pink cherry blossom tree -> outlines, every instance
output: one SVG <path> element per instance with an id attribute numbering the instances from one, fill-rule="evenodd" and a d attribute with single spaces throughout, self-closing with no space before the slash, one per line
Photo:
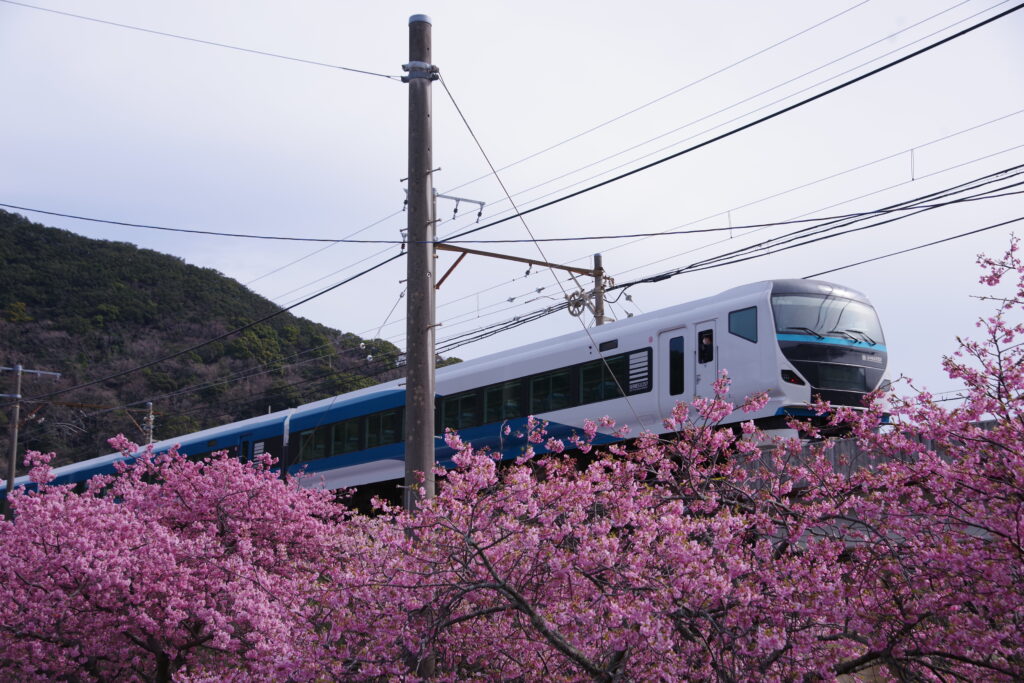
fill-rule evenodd
<path id="1" fill-rule="evenodd" d="M 174 452 L 145 456 L 116 476 L 96 477 L 84 493 L 76 493 L 67 486 L 47 486 L 49 455 L 29 454 L 34 477 L 44 484 L 39 494 L 12 493 L 16 521 L 0 527 L 0 676 L 6 680 L 154 680 L 232 676 L 241 679 L 279 679 L 312 666 L 298 654 L 315 635 L 307 625 L 317 619 L 315 601 L 324 565 L 338 560 L 335 529 L 346 513 L 328 494 L 285 485 L 270 469 L 268 461 L 246 464 L 221 456 L 194 463 Z M 121 437 L 111 443 L 128 454 L 137 448 Z"/>
<path id="2" fill-rule="evenodd" d="M 503 463 L 447 434 L 458 468 L 439 472 L 440 493 L 411 514 L 380 503 L 375 516 L 352 515 L 329 495 L 278 479 L 267 460 L 247 464 L 221 457 L 195 462 L 173 453 L 147 456 L 115 476 L 96 478 L 83 493 L 50 484 L 47 456 L 29 456 L 39 492 L 11 494 L 17 521 L 0 525 L 0 678 L 23 680 L 465 680 L 828 680 L 869 670 L 894 680 L 1018 680 L 1024 677 L 1024 414 L 1023 329 L 1024 271 L 1015 240 L 1004 258 L 983 260 L 984 283 L 996 288 L 1012 278 L 1013 292 L 993 297 L 997 312 L 980 323 L 982 339 L 963 342 L 944 368 L 966 386 L 963 403 L 947 408 L 922 391 L 910 399 L 874 396 L 865 410 L 818 408 L 851 431 L 871 458 L 868 467 L 842 461 L 826 439 L 811 444 L 765 437 L 749 421 L 736 431 L 715 426 L 736 410 L 752 410 L 765 403 L 765 394 L 733 402 L 726 374 L 715 383 L 715 396 L 677 405 L 660 434 L 644 434 L 601 452 L 590 445 L 600 425 L 628 433 L 605 418 L 563 441 L 550 438 L 543 422 L 530 420 L 524 453 L 513 463 Z"/>

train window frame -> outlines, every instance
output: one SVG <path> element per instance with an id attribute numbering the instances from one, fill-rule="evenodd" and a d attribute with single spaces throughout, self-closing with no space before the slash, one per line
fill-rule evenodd
<path id="1" fill-rule="evenodd" d="M 333 446 L 333 424 L 300 431 L 298 435 L 299 443 L 297 457 L 297 462 L 309 462 L 326 458 L 333 454 L 331 450 Z"/>
<path id="2" fill-rule="evenodd" d="M 579 393 L 577 405 L 585 405 L 628 396 L 629 376 L 629 354 L 618 354 L 576 366 L 579 379 Z M 585 379 L 584 374 L 593 372 L 597 373 L 597 378 Z"/>
<path id="3" fill-rule="evenodd" d="M 468 429 L 483 424 L 483 394 L 481 389 L 474 389 L 443 397 L 441 401 L 442 409 L 442 424 L 446 427 L 450 427 L 456 430 Z"/>
<path id="4" fill-rule="evenodd" d="M 364 442 L 365 430 L 362 424 L 362 417 L 340 421 L 332 425 L 332 434 L 330 451 L 332 456 L 358 452 L 364 449 Z M 350 447 L 352 435 L 355 437 L 355 447 Z"/>
<path id="5" fill-rule="evenodd" d="M 377 412 L 364 417 L 364 443 L 367 450 L 397 443 L 403 442 L 404 418 L 404 411 L 401 407 Z M 390 441 L 384 438 L 386 428 L 383 420 L 393 416 L 396 420 L 396 424 L 393 429 L 394 436 Z"/>
<path id="6" fill-rule="evenodd" d="M 506 420 L 519 418 L 525 415 L 524 405 L 524 388 L 526 384 L 526 378 L 519 378 L 482 387 L 483 404 L 482 419 L 484 424 L 498 423 Z M 492 399 L 497 400 L 497 406 L 492 405 Z M 491 411 L 493 406 L 496 410 Z M 501 395 L 496 395 L 499 391 Z"/>
<path id="7" fill-rule="evenodd" d="M 758 343 L 758 335 L 757 331 L 758 323 L 757 306 L 753 306 L 730 311 L 728 315 L 728 332 L 733 335 L 754 343 Z M 752 312 L 752 321 L 746 318 Z"/>
<path id="8" fill-rule="evenodd" d="M 556 411 L 571 408 L 579 405 L 578 398 L 573 391 L 573 370 L 575 366 L 569 366 L 530 376 L 528 382 L 528 403 L 531 414 Z M 554 402 L 555 392 L 551 390 L 554 382 L 562 380 L 564 375 L 564 403 L 558 403 Z M 540 396 L 535 395 L 535 389 L 542 382 L 548 387 L 548 391 Z"/>
<path id="9" fill-rule="evenodd" d="M 682 395 L 685 391 L 685 336 L 681 335 L 669 339 L 669 395 L 673 396 Z"/>
<path id="10" fill-rule="evenodd" d="M 705 364 L 713 362 L 715 357 L 714 328 L 708 328 L 699 331 L 697 337 L 697 359 L 699 364 Z"/>

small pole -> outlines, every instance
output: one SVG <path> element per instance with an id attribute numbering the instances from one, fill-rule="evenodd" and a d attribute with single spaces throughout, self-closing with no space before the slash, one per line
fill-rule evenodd
<path id="1" fill-rule="evenodd" d="M 8 457 L 6 483 L 6 494 L 3 507 L 4 515 L 7 519 L 12 519 L 12 511 L 10 505 L 10 495 L 13 491 L 16 477 L 16 467 L 19 432 L 20 410 L 21 392 L 23 368 L 22 364 L 16 364 L 14 368 L 16 375 L 16 381 L 14 397 L 15 401 L 13 409 L 9 452 Z"/>
<path id="2" fill-rule="evenodd" d="M 147 444 L 152 444 L 154 441 L 154 423 L 153 402 L 146 402 L 147 411 L 146 426 L 145 432 L 146 431 Z"/>
<path id="3" fill-rule="evenodd" d="M 3 503 L 3 513 L 6 518 L 11 519 L 12 513 L 9 502 L 9 496 L 13 492 L 16 475 L 17 458 L 19 434 L 20 410 L 22 383 L 22 377 L 24 373 L 39 375 L 48 375 L 59 379 L 60 373 L 37 370 L 26 370 L 20 363 L 12 367 L 0 367 L 0 371 L 11 371 L 16 374 L 15 394 L 0 394 L 0 397 L 15 398 L 13 409 L 6 477 L 6 493 Z"/>
<path id="4" fill-rule="evenodd" d="M 595 284 L 594 295 L 595 299 L 594 304 L 595 325 L 600 326 L 606 322 L 605 313 L 605 303 L 604 299 L 605 283 L 604 271 L 602 265 L 602 255 L 598 253 L 593 255 Z"/>
<path id="5" fill-rule="evenodd" d="M 417 14 L 409 18 L 409 63 L 402 67 L 409 74 L 402 79 L 409 85 L 407 234 L 408 238 L 407 273 L 407 308 L 405 446 L 405 484 L 403 503 L 406 510 L 415 510 L 420 499 L 434 497 L 435 431 L 434 405 L 435 395 L 435 248 L 434 193 L 432 177 L 431 83 L 438 78 L 437 69 L 431 62 L 431 20 L 427 15 Z"/>

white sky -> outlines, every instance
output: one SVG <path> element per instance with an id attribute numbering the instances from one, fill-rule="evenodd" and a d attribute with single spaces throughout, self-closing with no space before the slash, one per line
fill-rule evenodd
<path id="1" fill-rule="evenodd" d="M 824 21 L 814 29 L 600 129 L 501 173 L 521 208 L 593 182 L 725 131 L 922 47 L 1014 5 L 996 0 L 711 2 L 424 2 L 35 0 L 46 8 L 299 58 L 396 75 L 408 58 L 408 16 L 421 12 L 433 17 L 434 60 L 490 158 L 499 168 L 657 99 Z M 218 48 L 73 18 L 0 2 L 0 203 L 120 221 L 250 234 L 340 238 L 388 217 L 358 237 L 391 239 L 399 236 L 406 160 L 407 86 L 396 81 Z M 537 238 L 664 231 L 712 216 L 694 227 L 725 227 L 746 224 L 875 209 L 1024 163 L 1024 17 L 1021 11 L 806 107 L 635 176 L 526 217 Z M 1011 226 L 825 276 L 866 293 L 880 311 L 894 375 L 904 373 L 937 392 L 957 387 L 940 371 L 939 360 L 989 307 L 969 297 L 983 292 L 973 260 L 978 252 L 1000 253 L 1008 243 Z M 740 264 L 633 287 L 611 314 L 648 311 L 756 280 L 807 275 L 1024 215 L 1024 198 L 1016 196 L 957 206 Z M 339 244 L 271 275 L 267 273 L 324 245 L 232 239 L 118 227 L 22 212 L 31 219 L 91 237 L 131 242 L 219 270 L 283 306 L 379 261 L 396 247 Z M 541 308 L 562 297 L 550 271 L 470 256 L 438 291 L 439 340 Z M 593 252 L 602 251 L 606 270 L 620 282 L 674 268 L 795 229 L 788 225 L 750 234 L 681 235 L 643 240 L 543 244 L 546 260 L 589 266 Z M 297 309 L 295 313 L 342 330 L 404 344 L 404 302 L 377 335 L 403 287 L 405 260 L 398 261 Z M 433 86 L 436 189 L 488 202 L 483 221 L 505 216 L 500 186 L 487 173 L 487 166 L 438 82 Z M 564 312 L 453 352 L 467 359 L 577 329 L 581 323 Z M 475 235 L 484 238 L 528 238 L 521 222 L 510 221 Z M 458 221 L 440 225 L 441 237 L 472 224 L 476 207 L 462 204 Z M 537 258 L 536 245 L 468 245 Z M 453 204 L 439 199 L 438 217 L 451 218 Z M 931 144 L 927 143 L 1002 117 L 1001 121 Z M 813 183 L 768 201 L 756 200 Z M 441 272 L 455 259 L 442 253 Z"/>

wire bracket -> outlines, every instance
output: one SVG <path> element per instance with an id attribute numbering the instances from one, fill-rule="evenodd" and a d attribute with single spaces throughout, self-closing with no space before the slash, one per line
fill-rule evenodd
<path id="1" fill-rule="evenodd" d="M 439 79 L 439 71 L 438 66 L 419 61 L 413 61 L 401 66 L 403 71 L 407 72 L 408 76 L 402 76 L 400 81 L 407 83 L 414 79 L 421 78 L 433 81 Z"/>

